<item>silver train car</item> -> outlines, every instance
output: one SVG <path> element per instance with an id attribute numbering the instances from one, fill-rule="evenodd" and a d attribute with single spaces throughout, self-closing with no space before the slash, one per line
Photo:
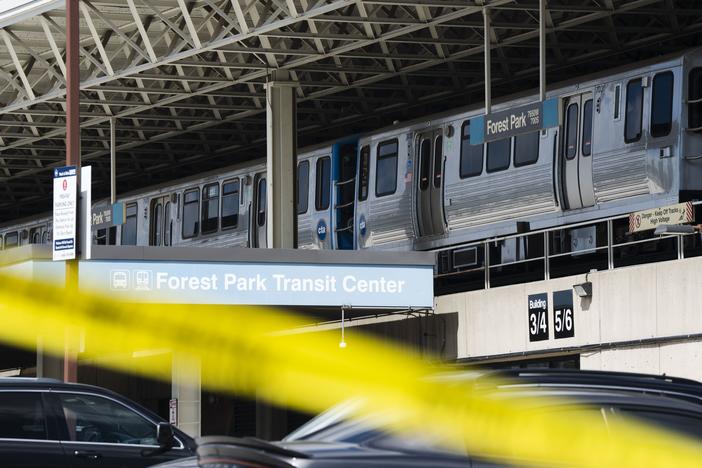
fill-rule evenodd
<path id="1" fill-rule="evenodd" d="M 559 99 L 559 126 L 483 144 L 470 144 L 470 119 L 485 112 L 478 107 L 456 110 L 298 151 L 298 248 L 339 249 L 433 250 L 503 235 L 599 219 L 702 197 L 702 51 L 694 50 L 553 86 L 546 97 Z M 127 220 L 124 225 L 95 233 L 95 244 L 236 247 L 266 247 L 266 187 L 265 162 L 249 163 L 120 196 L 126 206 Z M 27 243 L 51 242 L 50 216 L 0 226 L 0 239 L 4 249 Z M 537 95 L 527 94 L 511 97 L 493 106 L 494 113 L 537 101 Z"/>

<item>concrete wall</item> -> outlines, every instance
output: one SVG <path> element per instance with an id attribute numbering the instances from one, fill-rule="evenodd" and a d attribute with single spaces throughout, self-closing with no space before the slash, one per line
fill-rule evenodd
<path id="1" fill-rule="evenodd" d="M 629 370 L 674 374 L 702 379 L 702 370 L 696 358 L 702 354 L 702 344 L 694 337 L 686 342 L 680 335 L 702 333 L 702 309 L 699 305 L 699 294 L 702 290 L 702 258 L 693 258 L 591 273 L 588 278 L 593 284 L 592 297 L 582 299 L 574 295 L 575 337 L 555 340 L 553 326 L 553 291 L 570 289 L 575 284 L 585 281 L 585 275 L 443 296 L 436 299 L 437 313 L 458 313 L 457 358 L 470 360 L 483 358 L 556 353 L 581 348 L 581 364 L 582 368 Z M 529 294 L 548 293 L 549 340 L 529 342 L 527 298 Z M 649 345 L 632 347 L 633 340 L 649 340 Z M 677 340 L 668 339 L 677 335 Z"/>

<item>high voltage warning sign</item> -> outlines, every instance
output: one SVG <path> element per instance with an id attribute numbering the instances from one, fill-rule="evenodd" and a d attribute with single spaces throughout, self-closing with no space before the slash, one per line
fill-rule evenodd
<path id="1" fill-rule="evenodd" d="M 637 232 L 654 229 L 659 226 L 664 225 L 673 225 L 689 223 L 694 220 L 694 207 L 691 202 L 686 202 L 652 209 L 648 210 L 631 213 L 629 219 L 629 232 Z"/>

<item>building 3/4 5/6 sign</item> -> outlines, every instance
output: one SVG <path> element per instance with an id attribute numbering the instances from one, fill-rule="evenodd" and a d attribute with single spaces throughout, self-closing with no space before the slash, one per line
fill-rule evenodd
<path id="1" fill-rule="evenodd" d="M 75 166 L 67 166 L 54 169 L 53 214 L 53 260 L 69 260 L 75 258 L 76 220 L 77 208 L 77 170 Z"/>
<path id="2" fill-rule="evenodd" d="M 548 298 L 547 293 L 528 295 L 528 320 L 529 340 L 532 342 L 546 340 L 549 338 L 548 316 Z"/>

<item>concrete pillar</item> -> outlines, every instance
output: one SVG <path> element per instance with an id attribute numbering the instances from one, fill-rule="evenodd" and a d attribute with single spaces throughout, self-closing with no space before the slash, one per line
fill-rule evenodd
<path id="1" fill-rule="evenodd" d="M 200 362 L 188 356 L 176 353 L 174 352 L 172 366 L 172 398 L 177 399 L 177 426 L 186 433 L 193 437 L 199 437 L 201 434 L 201 393 Z"/>
<path id="2" fill-rule="evenodd" d="M 272 73 L 272 81 L 267 83 L 267 236 L 267 248 L 297 248 L 296 179 L 297 154 L 296 149 L 296 122 L 295 83 L 289 80 L 289 71 L 277 70 Z"/>

